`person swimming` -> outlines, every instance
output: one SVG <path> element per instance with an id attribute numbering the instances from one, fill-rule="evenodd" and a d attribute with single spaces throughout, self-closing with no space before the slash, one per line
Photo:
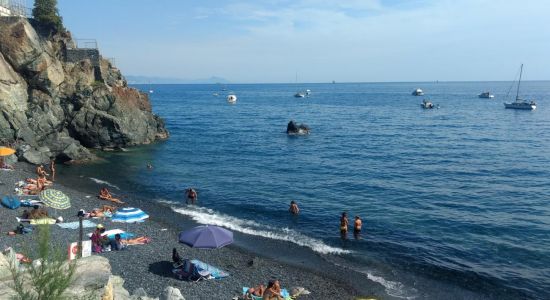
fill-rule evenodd
<path id="1" fill-rule="evenodd" d="M 191 202 L 191 204 L 195 204 L 195 202 L 197 199 L 197 192 L 191 187 L 186 190 L 187 200 L 187 202 L 188 204 L 190 200 Z"/>
<path id="2" fill-rule="evenodd" d="M 295 215 L 297 215 L 298 214 L 300 210 L 296 202 L 295 201 L 291 201 L 289 209 L 289 212 Z"/>

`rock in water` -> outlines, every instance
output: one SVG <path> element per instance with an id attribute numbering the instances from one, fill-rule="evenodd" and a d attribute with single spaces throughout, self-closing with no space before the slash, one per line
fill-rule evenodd
<path id="1" fill-rule="evenodd" d="M 40 35 L 40 25 L 21 17 L 1 17 L 0 22 L 0 140 L 13 142 L 17 140 L 18 158 L 33 163 L 47 163 L 52 156 L 62 161 L 77 161 L 89 159 L 93 157 L 88 148 L 119 148 L 142 144 L 147 144 L 169 137 L 163 120 L 152 113 L 148 95 L 130 87 L 118 69 L 107 60 L 102 58 L 97 49 L 75 49 L 70 33 L 66 32 L 47 37 Z"/>

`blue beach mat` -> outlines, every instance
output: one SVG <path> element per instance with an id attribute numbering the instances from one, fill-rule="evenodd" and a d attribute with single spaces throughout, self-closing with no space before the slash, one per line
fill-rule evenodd
<path id="1" fill-rule="evenodd" d="M 223 277 L 227 277 L 230 275 L 228 273 L 215 267 L 198 260 L 195 259 L 190 261 L 199 269 L 209 271 L 212 276 L 216 279 L 225 278 Z"/>
<path id="2" fill-rule="evenodd" d="M 58 223 L 57 225 L 62 228 L 67 229 L 78 229 L 79 227 L 79 223 L 77 220 L 76 222 L 62 223 Z M 83 228 L 93 228 L 97 226 L 98 225 L 88 220 L 83 220 L 82 225 L 83 223 Z"/>

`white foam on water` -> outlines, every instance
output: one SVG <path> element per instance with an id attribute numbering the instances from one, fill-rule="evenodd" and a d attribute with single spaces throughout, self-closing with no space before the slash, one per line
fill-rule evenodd
<path id="1" fill-rule="evenodd" d="M 215 225 L 227 228 L 239 232 L 251 235 L 278 240 L 290 242 L 302 246 L 307 247 L 318 253 L 325 254 L 349 254 L 351 251 L 327 245 L 320 240 L 313 238 L 307 236 L 288 228 L 276 228 L 260 224 L 250 220 L 245 220 L 230 216 L 218 213 L 211 209 L 192 207 L 193 208 L 173 207 L 171 208 L 177 213 L 191 217 L 195 221 L 201 224 Z"/>
<path id="2" fill-rule="evenodd" d="M 376 282 L 384 286 L 386 293 L 391 296 L 404 299 L 414 299 L 417 297 L 413 295 L 417 293 L 417 290 L 413 288 L 408 289 L 405 285 L 399 282 L 387 280 L 380 276 L 376 276 L 369 272 L 364 272 L 362 271 L 360 272 L 366 274 L 368 279 L 372 281 Z"/>
<path id="3" fill-rule="evenodd" d="M 95 178 L 91 177 L 89 177 L 89 179 L 99 184 L 101 184 L 109 186 L 117 189 L 120 190 L 120 188 L 119 187 L 115 185 L 110 183 L 110 182 Z"/>

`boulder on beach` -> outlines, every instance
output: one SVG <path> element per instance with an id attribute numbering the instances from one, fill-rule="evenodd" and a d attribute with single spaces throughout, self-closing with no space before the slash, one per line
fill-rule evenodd
<path id="1" fill-rule="evenodd" d="M 287 131 L 286 129 L 287 134 L 292 135 L 303 135 L 308 134 L 310 133 L 310 129 L 309 126 L 306 125 L 302 123 L 303 124 L 298 124 L 292 120 L 287 124 Z"/>

